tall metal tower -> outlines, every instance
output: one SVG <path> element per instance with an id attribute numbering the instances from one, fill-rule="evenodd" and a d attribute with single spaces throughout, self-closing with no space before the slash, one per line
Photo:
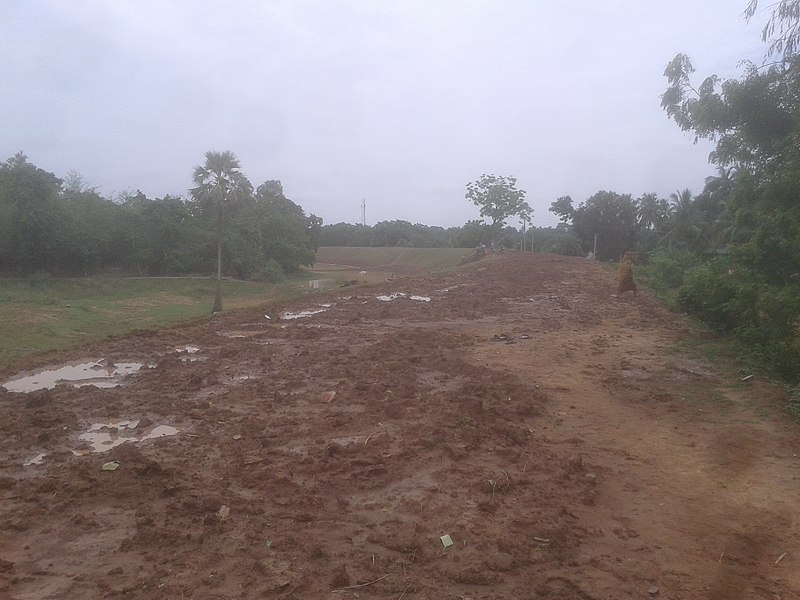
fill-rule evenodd
<path id="1" fill-rule="evenodd" d="M 361 198 L 361 222 L 362 226 L 366 226 L 366 202 L 365 198 Z"/>

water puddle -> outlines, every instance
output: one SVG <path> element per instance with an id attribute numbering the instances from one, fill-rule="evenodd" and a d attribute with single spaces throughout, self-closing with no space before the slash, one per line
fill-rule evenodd
<path id="1" fill-rule="evenodd" d="M 140 421 L 136 420 L 134 421 L 122 421 L 103 423 L 99 423 L 91 425 L 88 431 L 79 436 L 78 440 L 89 446 L 89 451 L 73 450 L 72 452 L 77 456 L 83 455 L 90 452 L 104 452 L 110 450 L 115 447 L 127 442 L 134 442 L 138 441 L 133 433 Z"/>
<path id="2" fill-rule="evenodd" d="M 139 439 L 141 441 L 176 435 L 180 431 L 176 428 L 171 426 L 161 425 L 154 428 L 150 433 Z"/>
<path id="3" fill-rule="evenodd" d="M 139 425 L 140 420 L 124 420 L 92 424 L 86 432 L 80 435 L 78 439 L 81 443 L 81 448 L 71 452 L 76 456 L 81 456 L 91 453 L 98 453 L 108 451 L 115 447 L 128 442 L 135 443 L 158 438 L 175 435 L 180 432 L 177 428 L 166 425 L 160 425 L 155 427 L 147 434 L 138 437 L 136 430 Z"/>
<path id="4" fill-rule="evenodd" d="M 23 466 L 27 466 L 38 465 L 42 464 L 43 460 L 46 456 L 46 452 L 40 452 L 30 458 L 23 463 Z"/>
<path id="5" fill-rule="evenodd" d="M 310 309 L 297 312 L 285 312 L 281 314 L 281 320 L 293 320 L 302 318 L 306 318 L 311 316 L 325 312 L 328 308 L 320 308 L 318 309 Z"/>
<path id="6" fill-rule="evenodd" d="M 412 300 L 426 302 L 430 302 L 432 297 L 426 296 L 412 295 L 410 298 Z"/>
<path id="7" fill-rule="evenodd" d="M 75 387 L 92 386 L 103 388 L 110 388 L 121 385 L 123 378 L 139 371 L 145 365 L 137 362 L 127 362 L 115 363 L 109 360 L 94 361 L 64 366 L 56 369 L 45 370 L 29 376 L 23 376 L 12 379 L 2 385 L 7 391 L 26 393 L 44 389 L 52 389 L 60 383 L 72 383 Z"/>

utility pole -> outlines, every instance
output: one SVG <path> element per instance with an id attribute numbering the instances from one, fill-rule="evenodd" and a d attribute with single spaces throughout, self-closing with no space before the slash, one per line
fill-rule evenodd
<path id="1" fill-rule="evenodd" d="M 597 232 L 594 236 L 594 243 L 593 254 L 593 258 L 596 259 L 597 253 Z"/>

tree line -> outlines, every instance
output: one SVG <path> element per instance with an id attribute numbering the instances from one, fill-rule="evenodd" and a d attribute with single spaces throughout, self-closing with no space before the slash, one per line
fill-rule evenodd
<path id="1" fill-rule="evenodd" d="M 703 193 L 680 204 L 684 225 L 676 235 L 684 242 L 680 247 L 670 246 L 656 260 L 658 282 L 675 290 L 676 306 L 698 317 L 717 330 L 733 337 L 771 372 L 794 383 L 800 383 L 800 57 L 797 53 L 799 36 L 800 0 L 781 0 L 771 5 L 772 15 L 762 33 L 762 39 L 770 45 L 764 65 L 748 63 L 739 79 L 724 79 L 712 74 L 697 83 L 691 58 L 683 54 L 676 55 L 664 71 L 668 86 L 662 97 L 662 107 L 682 130 L 694 133 L 696 139 L 709 139 L 716 143 L 709 160 L 717 166 L 718 174 L 708 179 Z M 746 14 L 750 18 L 756 14 L 757 0 L 750 1 Z M 800 411 L 800 394 L 795 394 L 795 408 Z M 703 252 L 710 246 L 724 251 L 713 253 Z"/>
<path id="2" fill-rule="evenodd" d="M 72 171 L 63 179 L 34 165 L 21 151 L 0 164 L 0 273 L 22 277 L 39 272 L 68 276 L 112 273 L 145 276 L 208 275 L 216 270 L 217 258 L 221 256 L 221 270 L 226 275 L 246 279 L 278 280 L 305 265 L 312 265 L 322 223 L 320 218 L 305 214 L 301 207 L 286 197 L 280 181 L 267 181 L 254 188 L 242 174 L 236 192 L 224 201 L 224 229 L 219 229 L 219 207 L 212 195 L 196 192 L 187 198 L 169 195 L 152 199 L 138 191 L 113 198 L 103 197 L 78 174 Z"/>
<path id="3" fill-rule="evenodd" d="M 716 143 L 709 158 L 717 173 L 706 179 L 704 189 L 696 196 L 686 189 L 663 199 L 649 193 L 635 200 L 630 195 L 601 191 L 576 207 L 568 196 L 557 199 L 550 207 L 587 252 L 598 234 L 598 257 L 615 259 L 628 250 L 640 250 L 650 259 L 646 270 L 651 288 L 678 309 L 695 316 L 714 329 L 729 336 L 745 354 L 755 358 L 766 371 L 794 384 L 800 383 L 800 55 L 800 0 L 781 0 L 771 6 L 772 14 L 762 32 L 762 40 L 770 44 L 764 65 L 746 64 L 741 78 L 723 79 L 713 74 L 695 82 L 693 61 L 685 54 L 676 54 L 663 71 L 668 84 L 660 102 L 668 117 L 683 130 Z M 755 15 L 758 2 L 751 0 L 745 13 L 748 19 Z M 800 389 L 794 393 L 793 409 L 800 417 Z"/>

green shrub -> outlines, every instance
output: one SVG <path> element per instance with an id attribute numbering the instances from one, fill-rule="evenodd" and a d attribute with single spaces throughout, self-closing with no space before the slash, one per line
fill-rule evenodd
<path id="1" fill-rule="evenodd" d="M 691 269 L 685 273 L 683 284 L 678 291 L 677 302 L 679 308 L 699 318 L 714 329 L 722 333 L 730 332 L 736 327 L 737 323 L 736 311 L 732 307 L 740 287 L 734 276 L 726 259 L 714 259 Z"/>
<path id="2" fill-rule="evenodd" d="M 761 275 L 750 270 L 732 267 L 729 260 L 718 258 L 702 264 L 688 271 L 678 294 L 678 307 L 697 318 L 718 332 L 730 335 L 746 353 L 754 357 L 767 372 L 791 383 L 800 382 L 800 286 L 796 284 L 781 286 L 767 284 Z"/>
<path id="3" fill-rule="evenodd" d="M 652 291 L 672 305 L 676 304 L 680 288 L 684 283 L 687 272 L 698 265 L 701 261 L 701 257 L 694 253 L 683 250 L 671 250 L 663 248 L 650 253 L 646 265 L 638 269 L 637 273 Z"/>
<path id="4" fill-rule="evenodd" d="M 280 264 L 274 259 L 268 259 L 259 268 L 257 279 L 260 281 L 264 281 L 270 283 L 279 283 L 285 279 L 285 274 L 283 269 Z"/>
<path id="5" fill-rule="evenodd" d="M 789 405 L 789 409 L 791 413 L 796 419 L 800 420 L 800 387 L 795 387 L 792 392 L 790 399 Z"/>

